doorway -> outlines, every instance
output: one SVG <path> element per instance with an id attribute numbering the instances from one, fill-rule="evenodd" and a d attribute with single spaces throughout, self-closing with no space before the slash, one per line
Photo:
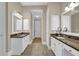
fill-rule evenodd
<path id="1" fill-rule="evenodd" d="M 42 17 L 42 10 L 32 10 L 32 39 L 34 39 L 38 38 L 36 39 L 41 38 L 41 33 L 42 29 L 41 25 L 42 27 L 41 23 Z"/>
<path id="2" fill-rule="evenodd" d="M 41 26 L 40 28 L 41 23 L 40 25 L 40 19 L 38 18 L 37 17 L 34 21 L 34 37 L 40 37 L 41 35 L 40 31 L 41 33 Z"/>

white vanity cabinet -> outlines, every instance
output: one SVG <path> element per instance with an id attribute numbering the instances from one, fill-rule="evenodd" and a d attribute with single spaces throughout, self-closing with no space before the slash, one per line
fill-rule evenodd
<path id="1" fill-rule="evenodd" d="M 55 41 L 56 39 L 52 37 L 51 38 L 51 48 L 53 51 L 54 53 L 55 51 Z"/>
<path id="2" fill-rule="evenodd" d="M 22 39 L 24 38 L 12 38 L 11 41 L 11 45 L 12 55 L 20 55 L 22 52 Z"/>
<path id="3" fill-rule="evenodd" d="M 58 56 L 62 56 L 62 42 L 61 42 L 57 40 L 55 40 L 55 55 Z"/>
<path id="4" fill-rule="evenodd" d="M 12 55 L 20 55 L 25 49 L 28 45 L 29 43 L 29 35 L 26 36 L 22 38 L 12 38 L 11 41 L 11 45 Z"/>
<path id="5" fill-rule="evenodd" d="M 64 43 L 60 41 L 55 38 L 51 37 L 51 48 L 57 57 L 58 56 L 79 56 L 79 51 Z"/>
<path id="6" fill-rule="evenodd" d="M 61 56 L 62 54 L 62 42 L 61 42 L 56 39 L 52 37 L 51 38 L 51 48 L 55 54 L 57 56 Z"/>
<path id="7" fill-rule="evenodd" d="M 79 51 L 78 51 L 75 49 L 63 43 L 63 50 L 62 55 L 65 56 L 79 56 Z"/>
<path id="8" fill-rule="evenodd" d="M 23 42 L 23 52 L 24 50 L 27 46 L 28 46 L 30 42 L 29 41 L 29 35 L 25 36 L 22 40 L 23 40 L 22 44 Z"/>

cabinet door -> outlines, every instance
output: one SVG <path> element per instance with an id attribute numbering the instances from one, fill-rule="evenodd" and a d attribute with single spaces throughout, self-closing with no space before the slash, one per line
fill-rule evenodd
<path id="1" fill-rule="evenodd" d="M 19 55 L 23 52 L 22 49 L 22 38 L 12 38 L 11 41 L 11 48 L 13 52 L 12 51 L 12 55 Z"/>
<path id="2" fill-rule="evenodd" d="M 63 56 L 79 56 L 79 51 L 78 51 L 71 47 L 63 43 Z"/>
<path id="3" fill-rule="evenodd" d="M 55 54 L 55 38 L 51 37 L 51 48 Z"/>
<path id="4" fill-rule="evenodd" d="M 62 56 L 62 43 L 60 41 L 56 40 L 55 39 L 55 44 L 56 44 L 55 48 L 55 52 L 56 56 Z"/>
<path id="5" fill-rule="evenodd" d="M 30 38 L 28 34 L 26 38 L 27 42 L 27 46 L 30 42 L 29 40 Z"/>
<path id="6" fill-rule="evenodd" d="M 23 51 L 27 46 L 28 42 L 27 41 L 27 36 L 23 38 Z"/>
<path id="7" fill-rule="evenodd" d="M 27 44 L 27 42 L 26 37 L 24 37 L 23 39 L 22 37 L 23 44 L 22 42 L 23 46 L 23 52 L 25 48 L 26 48 Z"/>
<path id="8" fill-rule="evenodd" d="M 23 50 L 28 46 L 29 42 L 29 35 L 27 36 L 22 39 L 23 41 Z"/>

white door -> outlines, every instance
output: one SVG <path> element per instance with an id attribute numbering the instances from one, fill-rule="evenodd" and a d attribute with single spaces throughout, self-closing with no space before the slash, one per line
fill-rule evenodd
<path id="1" fill-rule="evenodd" d="M 35 19 L 34 22 L 34 36 L 36 37 L 40 37 L 40 19 Z"/>

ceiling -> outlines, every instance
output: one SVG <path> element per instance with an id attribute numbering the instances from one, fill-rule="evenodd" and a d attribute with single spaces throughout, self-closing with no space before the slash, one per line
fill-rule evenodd
<path id="1" fill-rule="evenodd" d="M 39 5 L 47 5 L 47 2 L 21 2 L 22 6 L 28 6 Z"/>

